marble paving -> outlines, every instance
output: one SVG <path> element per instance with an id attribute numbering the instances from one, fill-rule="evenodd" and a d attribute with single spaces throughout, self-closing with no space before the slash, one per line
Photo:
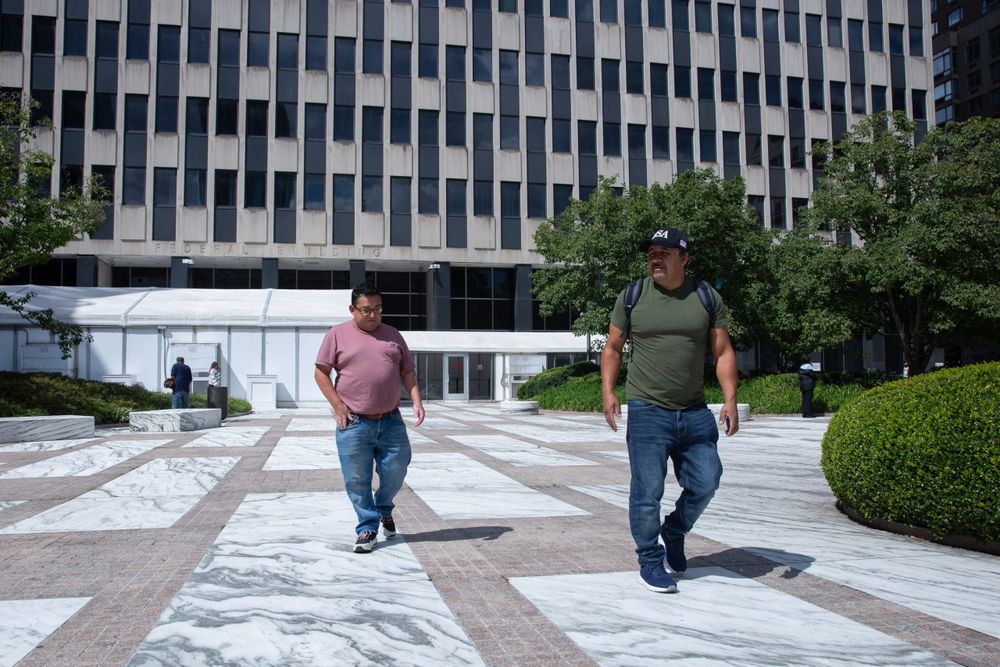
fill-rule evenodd
<path id="1" fill-rule="evenodd" d="M 482 665 L 482 660 L 401 536 L 360 558 L 350 551 L 355 515 L 343 493 L 309 493 L 305 494 L 252 494 L 242 503 L 187 582 L 166 609 L 129 664 L 134 665 L 243 664 L 297 665 L 346 664 L 408 665 Z"/>
<path id="2" fill-rule="evenodd" d="M 79 611 L 91 598 L 76 598 L 0 600 L 0 646 L 0 667 L 13 666 L 67 620 Z"/>
<path id="3" fill-rule="evenodd" d="M 154 448 L 167 444 L 172 440 L 112 440 L 9 470 L 0 473 L 0 478 L 30 478 L 84 476 L 93 475 Z"/>
<path id="4" fill-rule="evenodd" d="M 599 465 L 592 461 L 551 449 L 545 448 L 504 435 L 462 435 L 458 436 L 447 436 L 452 440 L 480 451 L 512 465 L 519 466 L 548 466 Z"/>
<path id="5" fill-rule="evenodd" d="M 262 468 L 266 470 L 321 470 L 340 469 L 340 464 L 337 449 L 333 436 L 308 437 L 304 436 L 285 436 L 279 440 Z"/>
<path id="6" fill-rule="evenodd" d="M 203 447 L 246 447 L 255 445 L 262 435 L 268 431 L 269 427 L 244 427 L 226 427 L 209 431 L 183 446 L 186 448 Z"/>
<path id="7" fill-rule="evenodd" d="M 741 665 L 767 667 L 775 665 L 918 665 L 935 666 L 955 664 L 870 628 L 718 567 L 690 569 L 678 595 L 650 596 L 634 572 L 607 573 L 515 578 L 511 583 L 602 667 L 663 664 L 676 665 Z"/>
<path id="8" fill-rule="evenodd" d="M 332 415 L 323 410 L 266 410 L 228 421 L 225 427 L 180 438 L 192 445 L 179 450 L 171 436 L 147 440 L 113 428 L 64 448 L 40 442 L 0 448 L 0 452 L 0 665 L 137 665 L 484 665 L 528 667 L 592 667 L 596 665 L 945 665 L 997 667 L 1000 644 L 1000 558 L 885 533 L 854 524 L 837 510 L 819 467 L 820 445 L 828 419 L 757 417 L 718 445 L 725 469 L 721 488 L 687 543 L 693 564 L 677 595 L 651 594 L 640 585 L 627 520 L 628 476 L 624 418 L 613 434 L 598 414 L 501 415 L 496 404 L 428 402 L 426 424 L 415 428 L 411 409 L 402 408 L 415 454 L 394 512 L 401 535 L 380 541 L 371 554 L 353 554 L 356 518 L 343 490 Z M 668 512 L 679 490 L 671 480 L 662 506 Z"/>
<path id="9" fill-rule="evenodd" d="M 460 453 L 415 454 L 407 472 L 406 484 L 442 518 L 456 519 L 479 518 L 508 518 L 585 515 L 585 511 L 530 488 Z"/>
<path id="10" fill-rule="evenodd" d="M 86 438 L 84 439 L 50 440 L 36 441 L 32 441 L 0 446 L 0 453 L 27 452 L 39 452 L 56 451 L 73 447 L 87 443 L 95 442 L 96 438 Z"/>
<path id="11" fill-rule="evenodd" d="M 213 457 L 192 459 L 177 458 L 155 459 L 101 486 L 57 506 L 1 529 L 0 534 L 143 529 L 168 527 L 198 503 L 229 471 L 240 459 L 234 458 Z"/>

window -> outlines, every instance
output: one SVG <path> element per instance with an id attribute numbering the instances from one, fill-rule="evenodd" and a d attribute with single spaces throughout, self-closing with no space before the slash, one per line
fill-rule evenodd
<path id="1" fill-rule="evenodd" d="M 682 98 L 691 98 L 691 80 L 690 67 L 674 66 L 674 91 L 675 97 Z"/>
<path id="2" fill-rule="evenodd" d="M 238 127 L 239 101 L 234 99 L 217 99 L 216 104 L 216 135 L 238 135 Z"/>
<path id="3" fill-rule="evenodd" d="M 567 119 L 552 119 L 552 151 L 555 153 L 571 153 L 571 122 Z"/>
<path id="4" fill-rule="evenodd" d="M 880 21 L 869 21 L 869 49 L 874 52 L 884 52 L 883 24 Z"/>
<path id="5" fill-rule="evenodd" d="M 186 134 L 203 135 L 207 135 L 208 129 L 208 98 L 189 97 L 186 101 Z"/>
<path id="6" fill-rule="evenodd" d="M 827 36 L 828 46 L 841 48 L 843 47 L 842 22 L 841 17 L 831 17 L 827 16 Z"/>
<path id="7" fill-rule="evenodd" d="M 189 207 L 202 207 L 206 206 L 207 172 L 205 169 L 186 168 L 184 176 L 184 206 Z"/>
<path id="8" fill-rule="evenodd" d="M 268 102 L 265 100 L 247 100 L 246 107 L 246 136 L 267 137 L 268 115 Z"/>
<path id="9" fill-rule="evenodd" d="M 889 24 L 889 38 L 890 54 L 895 55 L 903 55 L 903 25 Z"/>
<path id="10" fill-rule="evenodd" d="M 695 28 L 697 32 L 708 33 L 713 33 L 712 20 L 711 3 L 703 0 L 695 0 Z"/>
<path id="11" fill-rule="evenodd" d="M 761 135 L 758 133 L 746 133 L 746 165 L 762 165 L 762 150 Z"/>
<path id="12" fill-rule="evenodd" d="M 218 208 L 235 208 L 237 204 L 237 172 L 229 170 L 216 170 L 215 175 L 215 206 Z"/>
<path id="13" fill-rule="evenodd" d="M 290 209 L 294 210 L 296 207 L 296 188 L 297 174 L 294 172 L 274 172 L 274 205 L 275 209 Z"/>
<path id="14" fill-rule="evenodd" d="M 382 74 L 383 70 L 382 62 L 383 56 L 383 40 L 364 39 L 362 47 L 362 73 Z"/>
<path id="15" fill-rule="evenodd" d="M 694 159 L 693 136 L 693 130 L 688 128 L 676 128 L 677 157 L 677 161 L 681 163 L 693 163 Z"/>
<path id="16" fill-rule="evenodd" d="M 769 9 L 762 9 L 763 36 L 764 41 L 772 42 L 776 42 L 780 40 L 779 29 L 779 19 L 777 10 Z"/>
<path id="17" fill-rule="evenodd" d="M 754 105 L 760 105 L 759 84 L 759 74 L 746 71 L 743 75 L 743 95 L 745 104 Z"/>
<path id="18" fill-rule="evenodd" d="M 966 67 L 972 67 L 977 66 L 980 59 L 980 42 L 978 36 L 969 40 L 966 45 Z"/>
<path id="19" fill-rule="evenodd" d="M 720 72 L 721 100 L 725 102 L 738 102 L 737 81 L 737 75 L 735 71 L 724 70 Z"/>
<path id="20" fill-rule="evenodd" d="M 525 53 L 525 85 L 532 86 L 545 86 L 545 58 L 543 53 Z"/>
<path id="21" fill-rule="evenodd" d="M 577 88 L 581 90 L 595 90 L 595 65 L 594 58 L 588 57 L 578 56 L 576 64 L 577 68 Z"/>
<path id="22" fill-rule="evenodd" d="M 784 136 L 768 135 L 768 153 L 769 167 L 774 168 L 782 168 L 784 165 Z"/>
<path id="23" fill-rule="evenodd" d="M 149 32 L 150 0 L 128 0 L 128 16 L 126 48 L 126 59 L 148 60 L 149 46 Z"/>
<path id="24" fill-rule="evenodd" d="M 740 33 L 742 37 L 757 38 L 756 21 L 756 11 L 755 7 L 749 6 L 741 6 L 740 10 L 741 28 Z"/>
<path id="25" fill-rule="evenodd" d="M 840 82 L 830 81 L 830 108 L 832 112 L 838 112 L 842 113 L 846 112 L 845 91 L 845 82 Z"/>
<path id="26" fill-rule="evenodd" d="M 922 27 L 909 27 L 909 52 L 911 56 L 924 56 L 923 39 L 923 31 Z"/>
<path id="27" fill-rule="evenodd" d="M 492 50 L 484 48 L 473 48 L 472 53 L 473 77 L 473 81 L 477 81 L 492 82 Z"/>
<path id="28" fill-rule="evenodd" d="M 990 56 L 993 57 L 1000 55 L 1000 27 L 989 30 L 988 37 Z"/>
<path id="29" fill-rule="evenodd" d="M 705 162 L 717 162 L 716 133 L 714 130 L 700 130 L 699 137 L 700 161 Z"/>
<path id="30" fill-rule="evenodd" d="M 82 92 L 68 91 L 64 91 L 62 98 L 63 107 L 62 112 L 62 126 L 66 129 L 84 129 L 84 125 L 86 102 L 86 93 Z"/>
<path id="31" fill-rule="evenodd" d="M 515 116 L 500 115 L 500 145 L 501 149 L 517 150 L 519 147 L 519 118 Z"/>
<path id="32" fill-rule="evenodd" d="M 866 92 L 864 84 L 851 84 L 851 99 L 852 113 L 861 114 L 866 113 Z"/>
<path id="33" fill-rule="evenodd" d="M 788 108 L 803 109 L 803 80 L 799 77 L 788 77 L 787 82 L 787 86 Z"/>
<path id="34" fill-rule="evenodd" d="M 950 28 L 958 24 L 962 20 L 963 16 L 963 10 L 961 6 L 949 12 L 947 18 L 947 23 Z"/>
<path id="35" fill-rule="evenodd" d="M 155 131 L 159 133 L 177 133 L 178 98 L 173 96 L 157 96 L 156 101 L 156 116 Z"/>
<path id="36" fill-rule="evenodd" d="M 116 120 L 116 115 L 117 95 L 113 93 L 94 93 L 93 126 L 93 130 L 115 130 Z"/>
<path id="37" fill-rule="evenodd" d="M 123 170 L 123 180 L 122 205 L 145 205 L 145 183 L 146 169 L 141 167 L 125 167 Z"/>
<path id="38" fill-rule="evenodd" d="M 848 44 L 850 50 L 860 51 L 864 51 L 863 21 L 854 19 L 848 19 Z"/>
<path id="39" fill-rule="evenodd" d="M 603 125 L 603 146 L 604 150 L 603 154 L 607 156 L 621 156 L 621 127 L 620 123 L 612 123 L 604 120 Z"/>
<path id="40" fill-rule="evenodd" d="M 4 12 L 0 14 L 0 51 L 15 52 L 21 52 L 23 48 L 23 14 L 17 14 Z"/>
<path id="41" fill-rule="evenodd" d="M 717 8 L 719 32 L 721 36 L 726 36 L 735 37 L 735 29 L 734 6 L 727 4 L 718 4 Z"/>
<path id="42" fill-rule="evenodd" d="M 813 110 L 824 110 L 824 105 L 825 92 L 824 89 L 824 81 L 821 79 L 810 78 L 808 83 L 809 87 L 809 108 Z"/>
<path id="43" fill-rule="evenodd" d="M 438 45 L 434 44 L 419 44 L 418 49 L 418 77 L 425 78 L 437 78 L 439 75 L 438 62 Z"/>
<path id="44" fill-rule="evenodd" d="M 791 43 L 797 43 L 801 42 L 799 13 L 795 11 L 790 11 L 786 9 L 784 14 L 785 40 Z"/>
<path id="45" fill-rule="evenodd" d="M 549 0 L 549 15 L 552 17 L 568 18 L 569 15 L 568 10 L 568 0 Z"/>
<path id="46" fill-rule="evenodd" d="M 935 123 L 939 125 L 955 120 L 955 105 L 949 105 L 947 106 L 936 110 L 935 115 Z"/>
<path id="47" fill-rule="evenodd" d="M 617 6 L 617 0 L 599 0 L 600 4 L 600 21 L 603 23 L 618 23 Z M 501 4 L 505 1 L 504 0 L 500 0 Z"/>
<path id="48" fill-rule="evenodd" d="M 665 4 L 664 0 L 649 0 L 647 5 L 648 11 L 648 24 L 650 28 L 666 28 L 666 17 Z"/>
<path id="49" fill-rule="evenodd" d="M 781 77 L 777 75 L 765 75 L 765 85 L 766 103 L 770 106 L 782 106 L 781 93 Z"/>
<path id="50" fill-rule="evenodd" d="M 935 54 L 933 60 L 933 72 L 935 77 L 942 76 L 950 76 L 952 72 L 953 54 L 953 49 L 949 47 Z"/>
<path id="51" fill-rule="evenodd" d="M 948 80 L 934 86 L 934 98 L 936 102 L 950 101 L 954 97 L 955 91 L 955 84 L 954 80 Z"/>
<path id="52" fill-rule="evenodd" d="M 326 71 L 327 47 L 327 37 L 319 35 L 307 35 L 306 40 L 305 69 L 322 71 Z"/>
<path id="53" fill-rule="evenodd" d="M 362 176 L 362 203 L 361 210 L 364 212 L 383 212 L 382 193 L 382 188 L 383 180 L 381 176 Z"/>
<path id="54" fill-rule="evenodd" d="M 71 0 L 66 0 L 65 4 L 64 37 L 63 52 L 65 56 L 87 56 L 87 26 L 86 9 L 81 7 L 82 16 L 74 11 L 81 3 L 75 3 Z M 6 14 L 3 19 L 6 20 Z"/>
<path id="55" fill-rule="evenodd" d="M 807 46 L 813 46 L 818 47 L 822 46 L 822 17 L 818 15 L 806 14 L 807 42 Z"/>

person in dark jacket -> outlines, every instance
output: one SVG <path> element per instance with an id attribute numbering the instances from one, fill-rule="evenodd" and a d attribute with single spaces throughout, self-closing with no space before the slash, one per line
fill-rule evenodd
<path id="1" fill-rule="evenodd" d="M 808 363 L 804 363 L 799 367 L 798 377 L 800 389 L 802 396 L 802 418 L 810 418 L 814 416 L 812 412 L 812 401 L 813 393 L 816 381 L 812 365 Z"/>
<path id="2" fill-rule="evenodd" d="M 170 372 L 170 376 L 173 381 L 172 409 L 184 408 L 185 409 L 189 408 L 189 396 L 193 377 L 191 368 L 184 363 L 184 357 L 178 356 Z"/>

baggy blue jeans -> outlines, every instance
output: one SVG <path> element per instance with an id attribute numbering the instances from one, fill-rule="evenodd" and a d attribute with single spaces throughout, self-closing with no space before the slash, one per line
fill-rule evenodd
<path id="1" fill-rule="evenodd" d="M 358 519 L 356 530 L 357 534 L 367 531 L 377 531 L 381 518 L 390 516 L 394 508 L 393 499 L 402 486 L 411 457 L 411 450 L 404 421 L 398 409 L 389 415 L 376 421 L 355 415 L 344 429 L 336 428 L 336 443 L 347 494 L 352 503 Z M 372 493 L 373 469 L 379 476 L 379 488 Z"/>
<path id="2" fill-rule="evenodd" d="M 189 391 L 174 391 L 172 397 L 171 404 L 172 402 L 172 409 L 181 409 L 179 408 L 188 409 L 189 407 Z"/>
<path id="3" fill-rule="evenodd" d="M 714 415 L 704 404 L 683 410 L 672 410 L 640 401 L 628 401 L 627 442 L 631 472 L 629 503 L 629 522 L 640 566 L 662 562 L 665 551 L 659 540 L 661 526 L 660 508 L 664 490 L 668 459 L 673 461 L 675 475 L 683 490 L 676 502 L 674 511 L 665 518 L 662 527 L 667 534 L 680 536 L 690 531 L 718 488 L 722 473 L 722 467 L 717 448 L 719 434 Z"/>

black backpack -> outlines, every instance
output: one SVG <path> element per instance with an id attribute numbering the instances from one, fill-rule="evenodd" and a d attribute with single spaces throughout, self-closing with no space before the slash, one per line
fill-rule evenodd
<path id="1" fill-rule="evenodd" d="M 716 297 L 707 281 L 690 278 L 691 283 L 697 294 L 703 306 L 709 314 L 709 328 L 714 328 L 715 322 Z M 631 342 L 631 313 L 638 301 L 643 288 L 644 278 L 640 278 L 627 285 L 623 292 L 626 319 L 625 331 Z"/>

